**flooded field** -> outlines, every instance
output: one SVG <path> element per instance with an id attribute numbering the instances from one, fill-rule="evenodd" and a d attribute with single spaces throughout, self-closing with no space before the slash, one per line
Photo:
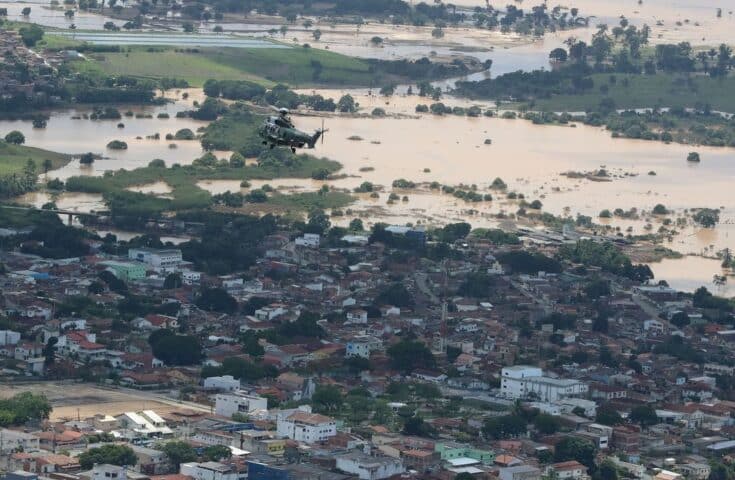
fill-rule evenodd
<path id="1" fill-rule="evenodd" d="M 61 29 L 68 29 L 74 24 L 78 30 L 102 30 L 105 23 L 109 21 L 120 22 L 113 19 L 97 13 L 92 13 L 81 11 L 75 12 L 74 18 L 67 18 L 65 15 L 65 8 L 59 8 L 53 9 L 49 7 L 49 2 L 42 0 L 36 0 L 32 1 L 0 1 L 0 8 L 7 8 L 8 14 L 8 20 L 23 22 L 29 22 L 36 23 L 43 26 Z M 20 13 L 26 7 L 31 7 L 31 13 L 27 18 Z"/>
<path id="2" fill-rule="evenodd" d="M 178 130 L 187 128 L 195 132 L 207 123 L 186 118 L 175 118 L 178 111 L 191 109 L 194 98 L 162 106 L 130 108 L 126 106 L 118 106 L 121 113 L 132 111 L 134 115 L 117 120 L 90 120 L 82 117 L 91 113 L 92 109 L 84 108 L 64 110 L 51 113 L 46 129 L 33 129 L 31 121 L 0 121 L 0 131 L 20 130 L 25 136 L 27 144 L 50 150 L 74 155 L 90 152 L 103 156 L 89 166 L 83 166 L 75 159 L 65 167 L 53 172 L 52 176 L 62 179 L 77 175 L 101 175 L 105 170 L 132 169 L 147 165 L 152 159 L 161 158 L 169 165 L 174 163 L 189 164 L 203 153 L 199 141 L 166 141 L 165 137 L 167 133 L 175 134 Z M 111 140 L 122 140 L 128 144 L 128 150 L 110 150 L 105 147 Z M 158 118 L 158 114 L 167 114 L 170 118 Z M 157 133 L 160 139 L 147 139 Z M 121 122 L 125 128 L 118 127 Z"/>

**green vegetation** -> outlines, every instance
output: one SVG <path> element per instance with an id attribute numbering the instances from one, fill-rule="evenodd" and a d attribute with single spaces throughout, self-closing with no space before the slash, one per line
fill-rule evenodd
<path id="1" fill-rule="evenodd" d="M 590 240 L 581 240 L 573 245 L 564 245 L 559 249 L 559 254 L 562 258 L 576 263 L 580 263 L 587 266 L 594 266 L 599 267 L 608 272 L 627 277 L 634 280 L 643 281 L 653 278 L 653 274 L 650 268 L 646 265 L 633 265 L 630 259 L 611 243 L 600 243 Z"/>
<path id="2" fill-rule="evenodd" d="M 186 335 L 179 335 L 168 329 L 161 329 L 152 333 L 148 340 L 154 356 L 168 365 L 195 365 L 199 363 L 202 357 L 202 348 L 197 337 Z"/>
<path id="3" fill-rule="evenodd" d="M 44 160 L 48 160 L 52 161 L 50 170 L 61 168 L 67 164 L 72 158 L 68 155 L 63 154 L 26 146 L 13 144 L 0 141 L 0 176 L 16 174 L 22 173 L 29 159 L 35 164 L 37 171 L 44 171 Z"/>
<path id="4" fill-rule="evenodd" d="M 88 449 L 78 456 L 79 462 L 83 470 L 89 470 L 96 464 L 110 464 L 120 466 L 134 466 L 137 462 L 137 458 L 134 451 L 126 445 L 107 444 L 100 447 Z"/>
<path id="5" fill-rule="evenodd" d="M 0 427 L 15 426 L 24 424 L 29 421 L 34 420 L 43 420 L 48 418 L 52 408 L 47 398 L 41 394 L 36 394 L 29 392 L 24 392 L 15 395 L 7 399 L 0 400 Z"/>
<path id="6" fill-rule="evenodd" d="M 731 112 L 735 110 L 735 77 L 716 78 L 701 76 L 690 76 L 662 72 L 652 75 L 612 74 L 616 78 L 615 83 L 610 82 L 611 74 L 593 74 L 589 77 L 595 87 L 578 93 L 570 93 L 554 95 L 550 98 L 535 99 L 534 108 L 544 111 L 596 111 L 603 99 L 611 99 L 616 107 L 621 109 L 668 107 L 697 108 L 707 104 L 714 110 Z"/>

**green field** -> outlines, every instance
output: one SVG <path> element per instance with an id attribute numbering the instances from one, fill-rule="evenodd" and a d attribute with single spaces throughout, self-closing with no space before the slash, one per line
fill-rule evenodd
<path id="1" fill-rule="evenodd" d="M 43 173 L 43 161 L 47 159 L 51 160 L 52 164 L 52 169 L 57 169 L 67 164 L 70 160 L 70 156 L 37 148 L 10 144 L 0 141 L 0 175 L 9 175 L 22 172 L 29 159 L 34 160 L 38 172 Z"/>
<path id="2" fill-rule="evenodd" d="M 537 99 L 533 109 L 545 111 L 578 111 L 595 110 L 603 98 L 609 97 L 613 99 L 617 108 L 678 107 L 693 107 L 709 104 L 712 110 L 735 112 L 735 77 L 715 78 L 700 76 L 691 76 L 689 81 L 686 76 L 661 73 L 654 75 L 597 74 L 592 76 L 595 87 L 589 93 L 570 95 L 556 95 L 548 99 Z M 608 92 L 604 93 L 599 90 L 603 85 L 608 87 Z M 611 76 L 616 78 L 614 83 L 610 82 Z M 628 80 L 628 86 L 624 85 L 624 79 Z"/>
<path id="3" fill-rule="evenodd" d="M 127 171 L 121 170 L 111 176 L 95 177 L 72 177 L 66 182 L 67 190 L 72 191 L 103 194 L 112 211 L 141 212 L 148 214 L 159 214 L 164 211 L 182 210 L 209 207 L 213 201 L 210 193 L 198 187 L 196 183 L 202 180 L 268 180 L 278 178 L 310 178 L 314 171 L 325 170 L 331 173 L 341 169 L 340 163 L 331 160 L 305 155 L 297 155 L 289 164 L 270 162 L 266 164 L 241 167 L 220 166 L 214 167 L 187 166 L 174 168 L 148 167 Z M 274 195 L 273 202 L 276 206 L 308 211 L 312 207 L 328 208 L 334 205 L 343 206 L 353 199 L 336 194 L 326 197 L 312 198 L 308 196 L 298 196 L 290 200 L 284 195 Z M 148 184 L 162 180 L 170 186 L 172 199 L 157 197 L 153 195 L 131 192 L 125 189 L 132 186 Z"/>
<path id="4" fill-rule="evenodd" d="M 331 52 L 309 48 L 201 48 L 196 51 L 177 51 L 173 48 L 156 47 L 156 51 L 148 51 L 149 47 L 135 46 L 123 53 L 88 53 L 89 60 L 73 62 L 78 71 L 103 73 L 109 75 L 123 75 L 155 79 L 164 77 L 185 79 L 193 86 L 201 86 L 207 79 L 253 81 L 269 87 L 278 82 L 298 87 L 323 85 L 338 86 L 367 86 L 376 83 L 376 76 L 371 71 L 367 62 Z"/>

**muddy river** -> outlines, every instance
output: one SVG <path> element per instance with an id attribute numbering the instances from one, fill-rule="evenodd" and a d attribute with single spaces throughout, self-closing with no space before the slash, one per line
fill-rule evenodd
<path id="1" fill-rule="evenodd" d="M 703 159 L 699 165 L 685 162 L 691 147 L 633 140 L 612 139 L 604 129 L 582 126 L 536 126 L 524 121 L 489 118 L 438 117 L 427 115 L 416 118 L 327 118 L 328 135 L 315 153 L 341 161 L 345 178 L 328 182 L 334 188 L 351 190 L 367 180 L 378 187 L 378 199 L 362 193 L 343 221 L 359 215 L 369 221 L 434 224 L 466 220 L 476 226 L 496 224 L 495 213 L 515 213 L 519 204 L 487 189 L 494 178 L 499 177 L 529 200 L 540 199 L 544 210 L 557 215 L 590 215 L 596 220 L 601 209 L 638 209 L 642 214 L 636 219 L 614 219 L 609 222 L 623 233 L 656 232 L 664 220 L 648 213 L 659 202 L 674 212 L 668 218 L 687 217 L 691 207 L 722 208 L 720 224 L 714 229 L 701 229 L 688 222 L 667 245 L 681 253 L 712 256 L 718 249 L 735 247 L 735 199 L 731 187 L 735 178 L 735 149 L 697 148 Z M 72 110 L 53 113 L 46 130 L 34 130 L 28 122 L 0 122 L 0 133 L 16 128 L 25 134 L 29 145 L 73 154 L 91 151 L 105 156 L 87 168 L 75 162 L 49 176 L 100 175 L 106 170 L 143 166 L 156 157 L 171 163 L 187 164 L 202 153 L 198 142 L 170 142 L 162 138 L 184 127 L 195 131 L 205 123 L 175 117 L 175 112 L 191 108 L 193 97 L 183 101 L 179 93 L 177 102 L 163 106 L 131 109 L 150 118 L 125 117 L 119 121 L 73 120 L 89 111 Z M 535 42 L 501 34 L 449 28 L 441 41 L 432 40 L 427 29 L 368 24 L 358 32 L 345 27 L 323 28 L 323 38 L 312 46 L 367 57 L 385 58 L 459 55 L 470 46 L 474 57 L 494 60 L 492 74 L 548 66 L 548 51 L 568 37 L 569 31 L 549 35 Z M 578 0 L 572 3 L 585 15 L 595 15 L 592 24 L 604 22 L 612 25 L 622 13 L 634 23 L 652 25 L 654 42 L 686 40 L 698 45 L 711 45 L 730 40 L 735 21 L 726 3 L 713 0 L 645 0 L 641 6 L 635 1 Z M 652 265 L 658 278 L 666 279 L 674 287 L 690 291 L 702 284 L 723 295 L 735 295 L 731 286 L 712 285 L 713 274 L 722 274 L 718 261 L 688 255 L 681 260 L 668 260 Z M 391 113 L 412 115 L 419 98 L 396 96 L 389 99 L 369 95 L 366 90 L 350 90 L 367 113 L 379 105 Z M 428 188 L 429 182 L 475 185 L 479 193 L 493 193 L 494 201 L 471 204 Z M 55 200 L 60 207 L 86 210 L 102 208 L 100 196 L 64 194 Z M 266 183 L 283 192 L 312 191 L 322 187 L 323 181 L 281 179 Z M 589 171 L 601 168 L 611 172 L 610 182 L 566 178 L 560 174 L 570 171 Z M 200 187 L 215 193 L 240 190 L 238 182 L 201 182 Z M 412 190 L 395 190 L 399 199 L 389 204 L 393 181 L 402 177 L 420 185 Z M 282 41 L 305 42 L 312 34 L 296 26 Z M 308 131 L 322 126 L 320 117 L 298 117 L 298 125 Z M 113 139 L 125 140 L 130 147 L 125 151 L 109 151 L 104 146 Z M 23 199 L 38 206 L 51 200 L 45 193 L 34 193 Z M 157 184 L 139 189 L 159 196 L 168 194 L 166 186 Z M 385 47 L 370 46 L 369 39 L 379 33 L 387 39 Z M 575 30 L 580 39 L 590 36 L 592 29 Z M 338 98 L 344 91 L 321 91 L 323 95 Z M 474 6 L 485 2 L 457 0 L 457 4 Z M 451 105 L 470 104 L 454 99 L 446 101 Z M 716 17 L 716 8 L 723 7 L 722 19 Z M 145 138 L 159 132 L 161 140 Z M 157 118 L 160 113 L 170 114 L 168 119 Z M 243 33 L 250 27 L 243 23 Z"/>

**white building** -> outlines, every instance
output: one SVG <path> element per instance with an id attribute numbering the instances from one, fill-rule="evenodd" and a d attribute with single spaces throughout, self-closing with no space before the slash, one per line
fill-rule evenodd
<path id="1" fill-rule="evenodd" d="M 10 330 L 0 330 L 0 346 L 9 345 L 15 345 L 20 342 L 21 334 L 17 332 Z"/>
<path id="2" fill-rule="evenodd" d="M 571 379 L 557 379 L 543 376 L 542 368 L 536 367 L 519 365 L 503 368 L 501 374 L 501 394 L 507 398 L 518 399 L 531 397 L 546 402 L 555 402 L 563 398 L 584 395 L 588 390 L 588 385 L 580 381 Z"/>
<path id="3" fill-rule="evenodd" d="M 371 456 L 356 452 L 348 454 L 336 456 L 336 468 L 346 473 L 358 476 L 359 480 L 381 480 L 399 474 L 403 473 L 405 469 L 400 459 L 386 456 Z"/>
<path id="4" fill-rule="evenodd" d="M 315 248 L 319 247 L 320 243 L 320 234 L 315 234 L 306 233 L 301 237 L 295 238 L 295 245 L 300 246 Z"/>
<path id="5" fill-rule="evenodd" d="M 218 376 L 208 377 L 204 379 L 203 385 L 205 389 L 210 390 L 216 390 L 227 391 L 231 392 L 240 389 L 240 381 L 236 379 L 230 375 L 225 375 L 223 376 Z"/>
<path id="6" fill-rule="evenodd" d="M 258 411 L 267 411 L 267 398 L 254 395 L 250 395 L 242 391 L 237 391 L 229 394 L 225 393 L 216 395 L 215 400 L 215 414 L 225 417 L 230 418 L 236 413 L 247 414 Z"/>
<path id="7" fill-rule="evenodd" d="M 166 437 L 171 436 L 173 432 L 162 418 L 152 410 L 147 410 L 139 412 L 126 412 L 116 417 L 118 423 L 120 428 L 128 431 L 128 437 Z"/>
<path id="8" fill-rule="evenodd" d="M 358 356 L 369 359 L 371 352 L 383 349 L 383 344 L 381 340 L 375 337 L 364 335 L 355 337 L 346 344 L 345 353 L 345 357 L 353 357 Z"/>
<path id="9" fill-rule="evenodd" d="M 39 437 L 31 434 L 14 430 L 4 429 L 0 429 L 0 438 L 3 440 L 0 443 L 0 455 L 5 455 L 16 451 L 31 452 L 39 450 Z"/>
<path id="10" fill-rule="evenodd" d="M 324 441 L 336 435 L 336 423 L 334 419 L 323 415 L 297 411 L 285 417 L 279 417 L 277 421 L 277 436 L 283 437 L 302 442 L 309 443 Z"/>
<path id="11" fill-rule="evenodd" d="M 240 474 L 231 467 L 218 462 L 203 462 L 201 463 L 193 462 L 181 464 L 179 473 L 183 475 L 187 475 L 192 477 L 196 480 L 243 480 L 248 477 L 246 473 Z"/>
<path id="12" fill-rule="evenodd" d="M 183 261 L 181 250 L 175 249 L 163 249 L 141 248 L 131 248 L 128 252 L 128 259 L 142 262 L 148 265 L 158 271 L 162 271 L 167 272 L 176 271 Z"/>
<path id="13" fill-rule="evenodd" d="M 363 324 L 367 323 L 368 319 L 368 312 L 363 309 L 357 309 L 346 312 L 346 322 L 344 323 L 351 324 Z"/>

